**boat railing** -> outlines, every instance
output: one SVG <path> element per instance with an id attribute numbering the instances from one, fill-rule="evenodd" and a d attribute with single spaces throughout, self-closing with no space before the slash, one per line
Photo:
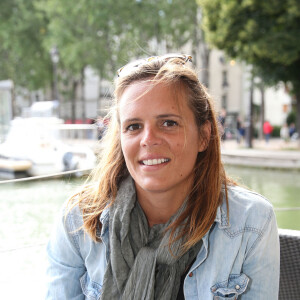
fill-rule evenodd
<path id="1" fill-rule="evenodd" d="M 64 140 L 97 140 L 98 138 L 98 131 L 96 125 L 92 124 L 59 124 L 55 126 L 58 130 L 59 130 L 61 139 Z"/>

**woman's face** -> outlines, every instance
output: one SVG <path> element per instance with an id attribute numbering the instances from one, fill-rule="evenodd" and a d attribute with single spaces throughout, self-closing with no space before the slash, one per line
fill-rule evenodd
<path id="1" fill-rule="evenodd" d="M 126 164 L 129 171 L 135 182 L 138 193 L 147 192 L 171 192 L 170 196 L 186 191 L 190 188 L 193 177 L 193 170 L 196 160 L 198 152 L 204 150 L 204 146 L 199 136 L 199 132 L 195 122 L 193 112 L 188 106 L 186 98 L 183 90 L 175 98 L 171 88 L 161 84 L 154 86 L 148 81 L 135 82 L 126 88 L 120 100 L 119 113 L 121 130 L 121 145 Z"/>

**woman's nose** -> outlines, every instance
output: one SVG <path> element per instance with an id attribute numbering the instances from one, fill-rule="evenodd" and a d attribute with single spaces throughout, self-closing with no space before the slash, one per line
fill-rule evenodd
<path id="1" fill-rule="evenodd" d="M 154 128 L 149 126 L 145 126 L 143 132 L 142 131 L 142 136 L 140 144 L 142 146 L 148 146 L 160 145 L 162 141 L 161 137 L 157 129 Z"/>

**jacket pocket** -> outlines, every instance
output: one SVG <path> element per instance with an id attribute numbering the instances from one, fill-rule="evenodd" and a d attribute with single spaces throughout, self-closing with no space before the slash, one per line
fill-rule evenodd
<path id="1" fill-rule="evenodd" d="M 244 274 L 233 274 L 229 276 L 229 279 L 215 284 L 215 285 L 211 287 L 211 291 L 214 295 L 213 299 L 216 300 L 220 300 L 224 299 L 229 300 L 235 300 L 239 298 L 237 297 L 246 291 L 249 280 L 249 278 Z"/>
<path id="2" fill-rule="evenodd" d="M 101 293 L 102 285 L 90 280 L 90 278 L 87 272 L 80 278 L 80 282 L 83 293 L 86 297 L 85 299 L 92 300 L 99 300 L 100 298 Z"/>

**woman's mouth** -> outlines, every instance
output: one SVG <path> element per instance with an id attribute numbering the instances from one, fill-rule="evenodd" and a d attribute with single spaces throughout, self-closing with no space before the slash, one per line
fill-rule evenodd
<path id="1" fill-rule="evenodd" d="M 169 160 L 171 159 L 164 158 L 160 158 L 158 159 L 153 159 L 143 160 L 140 162 L 144 165 L 150 166 L 157 165 L 171 161 Z"/>

